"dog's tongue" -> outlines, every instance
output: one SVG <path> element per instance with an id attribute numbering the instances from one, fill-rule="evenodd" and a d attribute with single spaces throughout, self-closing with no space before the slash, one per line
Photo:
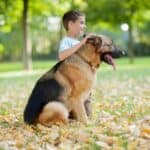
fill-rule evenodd
<path id="1" fill-rule="evenodd" d="M 115 62 L 114 61 L 112 57 L 108 54 L 107 53 L 104 57 L 105 61 L 106 59 L 108 63 L 113 66 L 113 69 L 116 70 Z"/>

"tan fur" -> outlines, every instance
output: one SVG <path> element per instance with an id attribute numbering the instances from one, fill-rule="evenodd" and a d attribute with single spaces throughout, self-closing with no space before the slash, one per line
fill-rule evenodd
<path id="1" fill-rule="evenodd" d="M 76 53 L 64 60 L 60 67 L 59 67 L 55 73 L 51 73 L 51 72 L 46 73 L 41 80 L 45 80 L 47 78 L 53 77 L 64 87 L 64 91 L 62 94 L 60 99 L 61 99 L 65 106 L 63 106 L 63 104 L 57 102 L 49 103 L 44 107 L 39 117 L 39 122 L 45 125 L 49 125 L 53 122 L 57 122 L 59 121 L 65 123 L 69 122 L 68 121 L 68 113 L 72 111 L 77 120 L 86 123 L 88 122 L 88 119 L 85 108 L 84 103 L 87 98 L 90 94 L 92 87 L 93 89 L 96 73 L 96 71 L 101 62 L 100 58 L 100 54 L 104 52 L 104 51 L 100 45 L 101 45 L 99 38 L 102 40 L 102 43 L 107 43 L 107 44 L 111 43 L 111 40 L 102 37 L 96 36 L 95 40 L 96 44 L 100 47 L 97 47 L 90 43 L 90 42 L 86 44 L 82 47 Z M 110 47 L 107 51 L 111 51 Z"/>
<path id="2" fill-rule="evenodd" d="M 58 123 L 58 122 L 60 123 L 61 122 L 66 124 L 68 121 L 68 111 L 64 105 L 59 102 L 51 102 L 47 104 L 42 111 L 39 117 L 39 122 L 44 125 L 49 126 L 53 123 Z"/>

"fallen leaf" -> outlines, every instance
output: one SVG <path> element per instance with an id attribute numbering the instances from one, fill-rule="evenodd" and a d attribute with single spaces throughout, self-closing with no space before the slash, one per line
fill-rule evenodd
<path id="1" fill-rule="evenodd" d="M 129 126 L 130 133 L 134 136 L 140 136 L 140 131 L 138 127 L 134 124 Z"/>
<path id="2" fill-rule="evenodd" d="M 102 148 L 106 150 L 110 150 L 111 148 L 107 143 L 100 141 L 96 141 L 96 144 Z"/>

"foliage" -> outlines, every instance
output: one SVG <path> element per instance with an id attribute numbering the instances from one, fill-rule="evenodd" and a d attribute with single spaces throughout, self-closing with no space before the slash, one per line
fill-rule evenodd
<path id="1" fill-rule="evenodd" d="M 85 125 L 75 121 L 71 122 L 67 125 L 54 125 L 49 128 L 39 125 L 34 127 L 32 126 L 25 125 L 22 117 L 23 111 L 29 95 L 36 81 L 43 73 L 43 71 L 37 74 L 31 75 L 23 73 L 21 76 L 12 76 L 14 75 L 0 77 L 0 97 L 0 149 L 35 149 L 39 150 L 43 149 L 50 150 L 67 150 L 74 149 L 72 150 L 82 149 L 91 150 L 108 149 L 117 150 L 121 149 L 134 150 L 134 149 L 141 150 L 148 150 L 150 146 L 149 140 L 150 136 L 150 127 L 149 129 L 150 119 L 149 117 L 150 113 L 149 105 L 150 93 L 149 88 L 150 80 L 150 76 L 149 66 L 144 65 L 147 61 L 139 63 L 138 60 L 136 65 L 130 65 L 125 64 L 126 60 L 122 60 L 118 65 L 118 69 L 115 73 L 109 68 L 102 66 L 98 73 L 98 80 L 93 95 L 93 99 L 92 103 L 93 111 L 92 119 L 88 125 Z"/>
<path id="2" fill-rule="evenodd" d="M 136 21 L 136 23 L 138 23 L 137 21 L 141 21 L 144 23 L 143 21 L 150 20 L 150 19 L 143 14 L 149 10 L 150 6 L 150 5 L 147 0 L 139 1 L 141 0 L 124 0 L 120 1 L 114 0 L 110 0 L 109 2 L 106 0 L 101 0 L 97 1 L 97 3 L 93 3 L 93 1 L 89 0 L 87 0 L 87 3 L 89 7 L 85 10 L 87 13 L 88 18 L 90 21 L 95 23 L 96 22 L 102 21 L 107 22 L 111 22 L 112 25 L 112 23 L 115 25 L 123 23 L 128 23 L 129 25 L 131 21 Z M 99 5 L 97 5 L 98 2 Z"/>
<path id="3" fill-rule="evenodd" d="M 62 14 L 69 9 L 79 9 L 86 13 L 87 19 L 87 32 L 94 32 L 109 35 L 118 42 L 121 47 L 126 47 L 125 44 L 123 34 L 119 26 L 123 23 L 129 23 L 131 22 L 133 30 L 133 37 L 135 43 L 142 43 L 146 47 L 149 43 L 149 26 L 150 18 L 149 20 L 150 10 L 149 12 L 150 5 L 147 0 L 124 0 L 120 1 L 114 0 L 98 0 L 96 3 L 91 0 L 67 0 L 69 1 L 61 0 L 50 1 L 48 0 L 29 0 L 29 18 L 28 22 L 29 28 L 29 35 L 31 40 L 33 55 L 31 55 L 35 58 L 43 57 L 44 58 L 56 58 L 59 41 L 61 37 L 63 32 L 58 29 L 54 31 L 48 22 L 48 17 L 55 17 L 59 18 L 59 25 L 61 20 Z M 0 60 L 15 60 L 13 59 L 22 60 L 22 51 L 23 47 L 22 40 L 22 12 L 23 6 L 22 0 L 14 0 L 16 1 L 8 0 L 1 0 L 0 3 L 0 51 Z"/>
<path id="4" fill-rule="evenodd" d="M 15 2 L 10 0 L 3 0 L 1 1 L 0 2 L 0 21 L 4 21 L 3 22 L 2 26 L 0 26 L 0 31 L 6 32 L 10 32 L 12 28 L 13 25 L 17 22 L 18 22 L 18 18 L 19 20 L 20 18 L 22 14 L 21 15 L 22 7 L 22 1 L 18 0 L 15 0 Z"/>
<path id="5" fill-rule="evenodd" d="M 130 61 L 132 64 L 133 60 L 134 53 L 133 49 L 133 45 L 136 38 L 135 36 L 134 38 L 134 29 L 139 30 L 139 25 L 143 25 L 144 27 L 145 22 L 146 22 L 150 21 L 150 18 L 146 17 L 145 18 L 145 13 L 150 13 L 150 5 L 147 0 L 142 0 L 144 1 L 138 0 L 124 0 L 120 1 L 114 0 L 109 0 L 109 2 L 106 0 L 99 0 L 98 3 L 100 5 L 97 5 L 97 3 L 93 3 L 93 1 L 89 0 L 87 2 L 88 6 L 86 10 L 87 14 L 90 24 L 93 24 L 101 22 L 103 23 L 104 22 L 110 24 L 111 26 L 108 26 L 108 30 L 110 30 L 110 27 L 117 30 L 120 28 L 121 24 L 126 23 L 127 23 L 129 27 L 128 32 L 127 43 L 128 54 L 130 58 Z M 103 26 L 99 26 L 100 28 Z"/>
<path id="6" fill-rule="evenodd" d="M 23 45 L 22 47 L 22 40 L 21 29 L 20 24 L 16 24 L 15 27 L 13 24 L 12 29 L 12 31 L 10 32 L 5 33 L 1 32 L 0 35 L 0 43 L 2 43 L 5 49 L 4 51 L 0 52 L 1 58 L 1 60 L 19 60 L 21 59 L 21 55 L 20 53 L 22 49 Z"/>
<path id="7" fill-rule="evenodd" d="M 150 56 L 150 45 L 149 44 L 141 43 L 135 43 L 134 46 L 134 52 L 136 55 L 137 56 Z"/>

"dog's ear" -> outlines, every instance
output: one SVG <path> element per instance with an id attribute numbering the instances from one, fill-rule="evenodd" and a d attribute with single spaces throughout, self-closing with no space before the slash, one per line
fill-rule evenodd
<path id="1" fill-rule="evenodd" d="M 96 47 L 96 49 L 100 48 L 102 44 L 102 40 L 101 37 L 93 35 L 88 38 L 87 39 L 86 43 L 89 43 Z"/>

